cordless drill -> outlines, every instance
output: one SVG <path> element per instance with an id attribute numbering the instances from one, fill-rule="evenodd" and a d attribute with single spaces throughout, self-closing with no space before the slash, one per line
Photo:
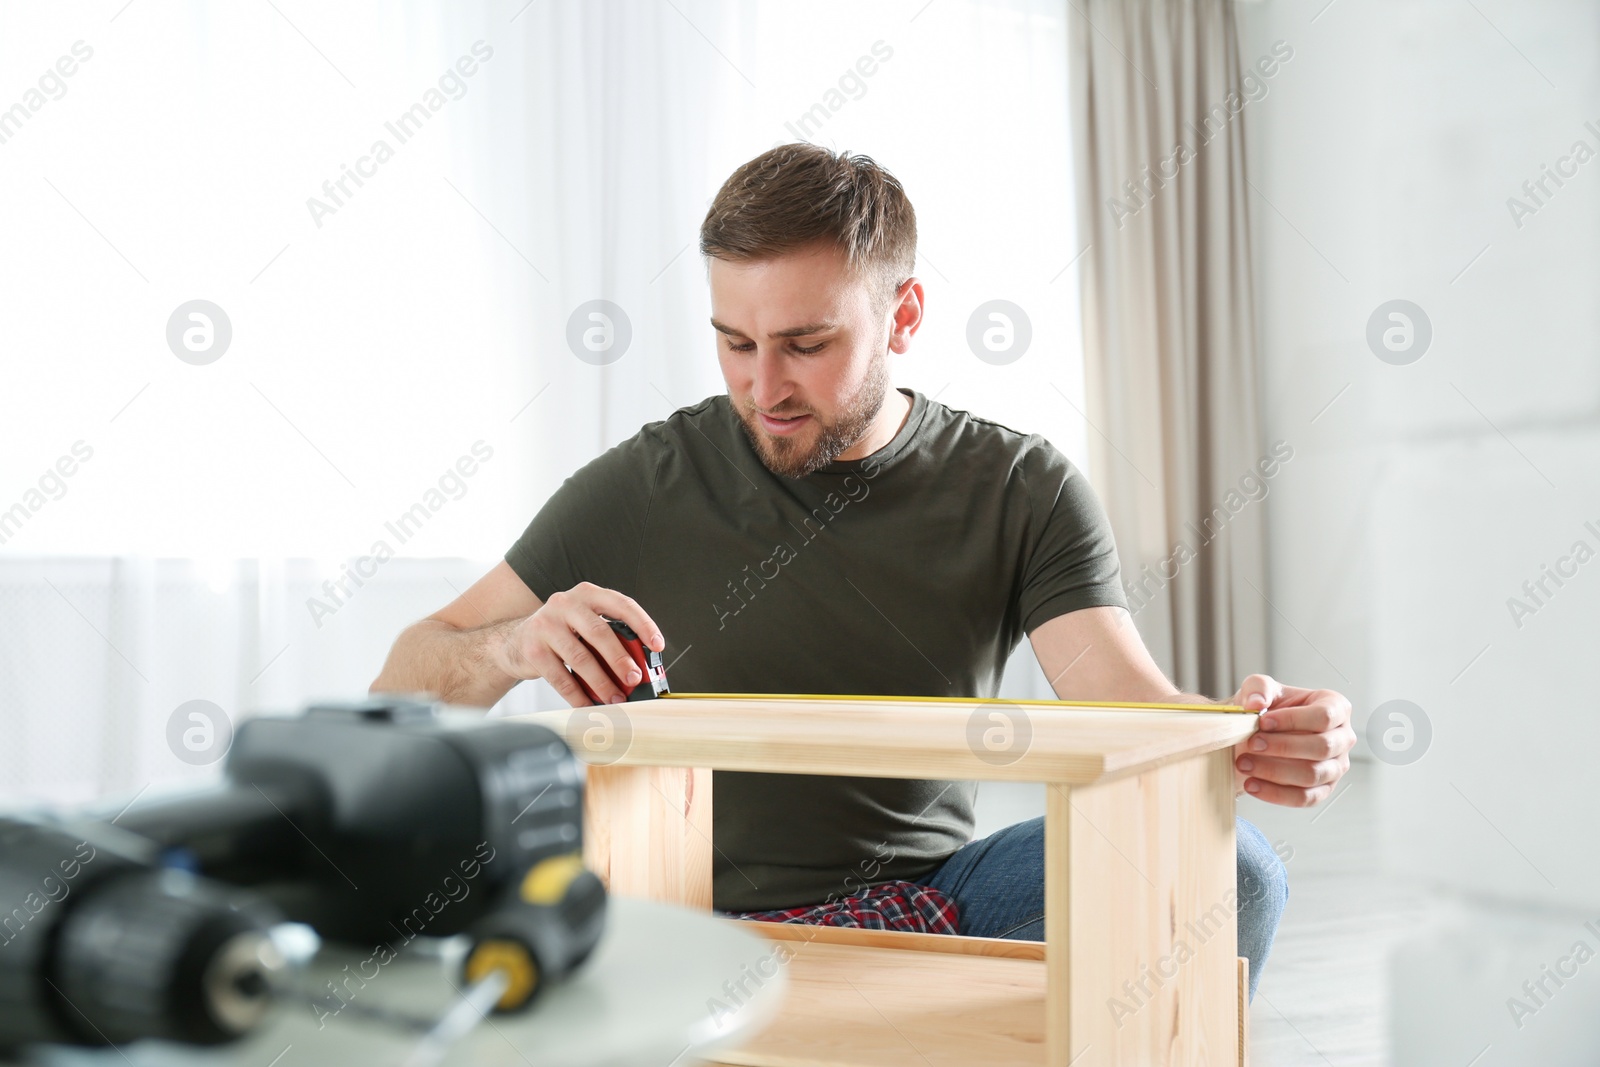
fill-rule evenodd
<path id="1" fill-rule="evenodd" d="M 582 782 L 577 762 L 560 736 L 541 725 L 442 714 L 430 703 L 402 698 L 376 698 L 352 703 L 315 705 L 292 717 L 255 716 L 239 726 L 219 786 L 133 805 L 111 821 L 68 818 L 0 818 L 0 1050 L 36 1041 L 102 1045 L 148 1037 L 212 1044 L 243 1036 L 265 1016 L 285 966 L 269 932 L 283 920 L 309 924 L 322 939 L 402 950 L 415 936 L 470 936 L 462 977 L 473 984 L 498 971 L 504 989 L 494 1007 L 516 1011 L 586 960 L 603 931 L 606 895 L 600 880 L 582 866 Z"/>

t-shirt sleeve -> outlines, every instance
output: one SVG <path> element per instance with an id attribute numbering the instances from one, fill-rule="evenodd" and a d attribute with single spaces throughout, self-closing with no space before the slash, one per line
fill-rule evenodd
<path id="1" fill-rule="evenodd" d="M 637 578 L 645 521 L 662 452 L 647 430 L 609 450 L 576 471 L 551 495 L 504 557 L 507 563 L 537 597 L 546 602 L 554 592 L 568 590 L 585 580 L 630 595 Z"/>
<path id="2" fill-rule="evenodd" d="M 1028 487 L 1033 516 L 1023 569 L 1019 605 L 1024 631 L 1029 634 L 1048 620 L 1072 611 L 1095 606 L 1128 606 L 1121 586 L 1119 560 L 1109 519 L 1088 480 L 1072 462 L 1042 438 L 1037 438 L 1038 448 L 1031 449 L 1024 461 L 1024 479 Z"/>

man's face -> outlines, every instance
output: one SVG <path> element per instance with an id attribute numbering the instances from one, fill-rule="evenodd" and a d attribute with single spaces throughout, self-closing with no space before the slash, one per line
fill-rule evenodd
<path id="1" fill-rule="evenodd" d="M 732 404 L 764 465 L 782 476 L 801 477 L 836 459 L 862 439 L 881 410 L 889 388 L 888 358 L 891 318 L 888 309 L 875 310 L 870 282 L 850 276 L 844 252 L 831 244 L 822 244 L 761 261 L 710 260 L 710 287 L 720 364 Z"/>

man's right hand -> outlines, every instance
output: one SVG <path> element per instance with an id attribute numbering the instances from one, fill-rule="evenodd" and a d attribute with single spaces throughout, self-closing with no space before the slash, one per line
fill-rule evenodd
<path id="1" fill-rule="evenodd" d="M 624 702 L 628 695 L 612 680 L 612 675 L 632 687 L 643 679 L 640 670 L 604 616 L 620 620 L 633 629 L 647 647 L 660 653 L 666 645 L 658 627 L 638 603 L 623 594 L 585 581 L 567 591 L 555 593 L 533 613 L 508 627 L 495 653 L 500 667 L 514 678 L 544 678 L 571 707 L 590 706 L 590 701 L 568 668 L 577 673 L 604 704 Z"/>
<path id="2" fill-rule="evenodd" d="M 429 693 L 448 703 L 487 708 L 494 705 L 522 680 L 542 677 L 573 707 L 589 706 L 591 702 L 567 667 L 575 669 L 603 702 L 624 696 L 616 682 L 608 677 L 603 662 L 624 681 L 636 667 L 602 614 L 626 622 L 651 650 L 664 651 L 664 640 L 657 626 L 635 601 L 621 593 L 584 582 L 543 602 L 503 559 L 449 605 L 401 631 L 370 691 L 377 693 Z"/>

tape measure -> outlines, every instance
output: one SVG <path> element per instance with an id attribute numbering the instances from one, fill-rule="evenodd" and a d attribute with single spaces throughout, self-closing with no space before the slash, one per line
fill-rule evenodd
<path id="1" fill-rule="evenodd" d="M 664 692 L 659 695 L 665 699 L 804 701 L 837 700 L 887 702 L 1016 705 L 1074 708 L 1115 708 L 1139 710 L 1165 710 L 1195 712 L 1249 714 L 1259 715 L 1259 710 L 1224 704 L 1163 703 L 986 698 L 939 696 L 738 693 L 698 693 Z"/>

